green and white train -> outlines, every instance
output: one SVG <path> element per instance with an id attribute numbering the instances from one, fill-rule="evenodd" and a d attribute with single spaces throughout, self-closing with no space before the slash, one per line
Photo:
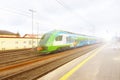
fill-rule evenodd
<path id="1" fill-rule="evenodd" d="M 37 52 L 43 54 L 48 54 L 52 52 L 67 50 L 67 49 L 74 48 L 87 45 L 94 44 L 97 42 L 97 39 L 94 37 L 84 35 L 76 34 L 69 32 L 59 30 L 56 30 L 49 32 L 45 34 L 44 34 L 39 43 L 37 48 Z"/>

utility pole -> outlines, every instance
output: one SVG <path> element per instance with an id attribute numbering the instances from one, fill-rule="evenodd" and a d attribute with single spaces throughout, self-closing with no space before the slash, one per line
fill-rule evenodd
<path id="1" fill-rule="evenodd" d="M 39 23 L 37 23 L 37 45 L 38 47 L 38 43 L 39 31 Z"/>
<path id="2" fill-rule="evenodd" d="M 33 18 L 34 20 L 34 12 L 37 12 L 32 9 L 29 9 L 29 10 L 32 14 L 32 50 L 33 48 L 33 32 L 34 22 Z"/>

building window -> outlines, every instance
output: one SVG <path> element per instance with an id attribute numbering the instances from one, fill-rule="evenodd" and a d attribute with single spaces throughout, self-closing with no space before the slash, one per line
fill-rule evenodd
<path id="1" fill-rule="evenodd" d="M 35 41 L 32 42 L 35 43 Z"/>
<path id="2" fill-rule="evenodd" d="M 2 48 L 3 52 L 5 49 L 6 48 Z"/>
<path id="3" fill-rule="evenodd" d="M 16 48 L 17 49 L 18 49 L 17 45 Z"/>
<path id="4" fill-rule="evenodd" d="M 22 42 L 25 43 L 26 43 L 26 41 Z"/>
<path id="5" fill-rule="evenodd" d="M 31 41 L 29 41 L 29 45 L 31 45 Z"/>
<path id="6" fill-rule="evenodd" d="M 18 44 L 18 41 L 14 42 L 17 44 Z"/>
<path id="7" fill-rule="evenodd" d="M 1 41 L 1 44 L 4 44 L 5 42 L 6 41 Z"/>

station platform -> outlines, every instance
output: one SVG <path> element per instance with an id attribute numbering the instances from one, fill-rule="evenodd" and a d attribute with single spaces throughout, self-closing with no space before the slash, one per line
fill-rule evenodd
<path id="1" fill-rule="evenodd" d="M 36 80 L 120 80 L 120 43 L 108 43 L 104 45 L 84 55 L 78 58 L 77 58 L 70 62 L 60 67 L 44 76 Z"/>

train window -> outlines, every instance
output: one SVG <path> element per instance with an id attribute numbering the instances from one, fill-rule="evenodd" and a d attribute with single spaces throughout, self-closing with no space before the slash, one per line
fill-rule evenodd
<path id="1" fill-rule="evenodd" d="M 51 33 L 46 33 L 48 34 L 44 34 L 39 43 L 39 44 L 44 45 L 45 45 L 51 35 Z"/>
<path id="2" fill-rule="evenodd" d="M 68 43 L 70 43 L 70 37 L 66 37 L 67 44 Z"/>
<path id="3" fill-rule="evenodd" d="M 62 41 L 62 35 L 58 36 L 54 39 L 57 41 Z"/>
<path id="4" fill-rule="evenodd" d="M 40 38 L 43 39 L 45 38 L 45 34 Z"/>
<path id="5" fill-rule="evenodd" d="M 74 42 L 74 39 L 70 36 L 66 38 L 67 43 L 70 43 Z"/>

